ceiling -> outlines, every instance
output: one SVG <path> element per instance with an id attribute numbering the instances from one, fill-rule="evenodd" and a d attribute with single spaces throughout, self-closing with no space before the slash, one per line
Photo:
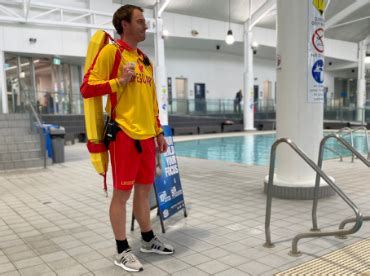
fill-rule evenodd
<path id="1" fill-rule="evenodd" d="M 223 21 L 229 21 L 229 1 L 225 0 L 172 0 L 166 9 L 166 12 L 176 13 L 186 15 Z M 345 41 L 358 42 L 366 38 L 370 33 L 370 18 L 369 18 L 350 24 L 339 27 L 326 30 L 325 35 L 326 37 Z M 234 23 L 243 23 L 248 19 L 249 11 L 249 0 L 230 0 L 230 21 Z M 343 10 L 354 3 L 359 0 L 331 0 L 326 11 L 325 18 L 329 20 Z M 370 0 L 362 0 L 369 2 L 356 11 L 339 21 L 335 25 L 359 19 L 370 16 Z M 275 29 L 276 15 L 270 14 L 257 24 L 257 26 L 266 28 Z M 154 7 L 156 0 L 135 0 L 135 5 L 150 9 Z M 252 13 L 260 8 L 267 0 L 252 0 Z M 114 3 L 122 4 L 133 3 L 133 0 L 113 0 Z"/>

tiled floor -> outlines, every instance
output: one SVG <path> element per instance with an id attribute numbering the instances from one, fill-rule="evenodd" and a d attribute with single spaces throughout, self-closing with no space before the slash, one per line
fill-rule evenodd
<path id="1" fill-rule="evenodd" d="M 176 253 L 172 256 L 145 255 L 139 252 L 139 229 L 129 234 L 129 241 L 134 251 L 143 262 L 145 270 L 138 275 L 271 275 L 363 239 L 370 237 L 369 223 L 365 222 L 360 231 L 345 241 L 330 237 L 315 239 L 304 239 L 299 242 L 299 248 L 304 254 L 300 257 L 288 256 L 293 235 L 308 231 L 310 227 L 312 202 L 274 199 L 271 225 L 273 242 L 277 245 L 271 249 L 264 248 L 264 222 L 266 198 L 262 191 L 264 177 L 269 168 L 179 157 L 179 164 L 182 183 L 188 214 L 187 219 L 180 213 L 165 223 L 167 232 L 162 237 L 176 247 Z M 105 198 L 102 189 L 102 178 L 93 172 L 84 144 L 66 146 L 66 163 L 52 166 L 46 170 L 42 169 L 0 174 L 0 275 L 128 275 L 112 264 L 112 257 L 116 250 L 108 216 L 109 199 Z M 325 162 L 325 169 L 336 178 L 337 183 L 361 209 L 364 215 L 370 215 L 370 195 L 369 182 L 370 170 L 358 161 L 352 164 L 348 157 L 343 163 L 332 161 Z M 351 210 L 337 196 L 319 201 L 318 221 L 321 228 L 336 229 L 342 219 L 352 216 Z M 152 217 L 155 231 L 160 235 L 160 224 L 153 210 Z"/>

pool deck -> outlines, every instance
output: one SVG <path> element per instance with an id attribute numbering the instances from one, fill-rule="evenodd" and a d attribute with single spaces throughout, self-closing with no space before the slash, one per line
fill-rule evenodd
<path id="1" fill-rule="evenodd" d="M 265 219 L 266 197 L 263 191 L 263 180 L 268 171 L 268 166 L 255 166 L 198 159 L 178 157 L 180 173 L 188 215 L 185 219 L 181 212 L 165 222 L 167 233 L 162 235 L 158 218 L 153 210 L 152 219 L 155 232 L 176 247 L 176 253 L 171 256 L 148 255 L 139 252 L 139 231 L 129 232 L 128 238 L 133 250 L 144 264 L 144 271 L 135 275 L 272 275 L 370 237 L 370 222 L 365 222 L 359 231 L 345 240 L 330 237 L 301 240 L 298 245 L 303 254 L 300 258 L 288 255 L 292 239 L 296 234 L 309 231 L 311 227 L 311 215 L 312 201 L 301 201 L 274 199 L 271 225 L 272 239 L 276 246 L 270 250 L 262 246 L 265 240 L 264 227 Z M 66 146 L 66 162 L 43 169 L 0 173 L 0 275 L 131 275 L 112 265 L 112 258 L 115 253 L 115 244 L 108 217 L 109 199 L 105 198 L 102 189 L 102 179 L 92 169 L 84 143 Z M 324 169 L 360 208 L 364 215 L 370 215 L 370 170 L 357 160 L 352 164 L 349 157 L 342 162 L 336 160 L 324 161 Z M 319 200 L 318 215 L 319 228 L 336 230 L 342 220 L 352 216 L 353 212 L 338 196 Z M 176 137 L 175 141 L 186 140 L 190 137 Z M 240 136 L 244 133 L 233 133 L 225 136 Z M 208 138 L 220 135 L 202 135 Z M 128 215 L 132 212 L 130 201 Z M 189 136 L 198 139 L 202 136 Z"/>

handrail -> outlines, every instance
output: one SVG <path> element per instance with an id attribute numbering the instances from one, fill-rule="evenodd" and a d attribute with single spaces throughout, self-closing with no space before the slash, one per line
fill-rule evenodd
<path id="1" fill-rule="evenodd" d="M 354 222 L 356 221 L 356 218 L 349 218 L 344 220 L 340 223 L 339 228 L 340 229 L 344 229 L 344 228 L 347 223 Z M 370 216 L 363 216 L 363 221 L 370 221 Z M 345 236 L 343 235 L 341 236 L 337 236 L 340 238 L 345 238 Z"/>
<path id="2" fill-rule="evenodd" d="M 293 238 L 292 245 L 292 250 L 289 255 L 298 256 L 301 254 L 298 250 L 298 241 L 303 238 L 316 237 L 336 235 L 341 235 L 350 234 L 355 232 L 359 230 L 362 224 L 362 215 L 359 209 L 331 179 L 323 172 L 321 168 L 314 163 L 294 142 L 287 138 L 280 138 L 272 145 L 271 150 L 269 176 L 267 191 L 266 217 L 265 224 L 265 229 L 266 243 L 263 245 L 266 247 L 272 247 L 274 246 L 271 241 L 270 223 L 271 217 L 272 193 L 273 182 L 275 166 L 276 152 L 277 146 L 282 143 L 287 143 L 318 175 L 326 181 L 326 182 L 353 210 L 355 212 L 357 220 L 353 228 L 349 230 L 342 230 L 330 232 L 313 232 L 299 234 Z M 349 144 L 345 141 L 344 142 L 348 144 Z"/>
<path id="3" fill-rule="evenodd" d="M 323 138 L 320 144 L 320 146 L 318 164 L 319 167 L 322 168 L 323 158 L 323 149 L 325 146 L 326 141 L 331 138 L 337 139 L 344 146 L 349 150 L 368 167 L 370 167 L 370 161 L 368 160 L 360 153 L 354 148 L 344 139 L 337 135 L 332 134 Z M 312 213 L 313 231 L 317 231 L 319 230 L 317 224 L 317 215 L 318 195 L 318 191 L 320 183 L 320 178 L 317 174 L 316 178 L 314 196 L 313 206 Z M 339 227 L 339 229 L 344 229 L 345 224 L 349 222 L 352 222 L 357 221 L 354 218 L 343 220 Z M 368 220 L 366 216 L 363 220 Z M 340 236 L 345 236 L 343 235 L 337 235 Z"/>
<path id="4" fill-rule="evenodd" d="M 353 128 L 345 127 L 337 131 L 337 133 L 341 133 L 346 131 L 348 132 L 341 136 L 343 137 L 347 135 L 350 135 L 351 139 L 351 146 L 354 147 L 354 143 L 353 134 L 354 133 L 361 130 L 364 130 L 365 138 L 367 149 L 367 159 L 370 160 L 370 151 L 369 142 L 368 131 L 366 127 L 367 126 L 361 126 L 359 127 Z M 355 158 L 354 154 L 352 152 L 352 162 L 354 162 L 354 158 Z"/>
<path id="5" fill-rule="evenodd" d="M 348 127 L 344 127 L 340 129 L 336 132 L 339 133 L 347 131 L 351 132 L 352 130 L 352 129 Z"/>
<path id="6" fill-rule="evenodd" d="M 337 155 L 340 157 L 340 161 L 342 162 L 343 160 L 343 156 L 337 151 L 329 147 L 325 146 L 325 149 L 328 150 Z"/>
<path id="7" fill-rule="evenodd" d="M 43 157 L 43 167 L 46 168 L 47 166 L 46 147 L 46 143 L 42 127 L 42 123 L 34 107 L 30 98 L 29 92 L 28 91 L 26 92 L 28 99 L 28 100 L 26 103 L 27 106 L 31 109 L 30 116 L 33 116 L 35 118 L 37 125 L 38 133 L 39 131 L 40 141 L 41 153 Z M 30 117 L 30 123 L 31 133 L 33 130 L 33 125 L 32 120 Z"/>
<path id="8" fill-rule="evenodd" d="M 338 134 L 343 132 L 347 131 L 346 133 L 341 136 L 343 137 L 347 135 L 350 135 L 351 145 L 353 148 L 354 146 L 353 132 L 352 129 L 348 127 L 345 127 L 337 131 Z M 353 164 L 354 160 L 354 155 L 352 152 L 352 159 L 351 161 Z"/>
<path id="9" fill-rule="evenodd" d="M 364 126 L 359 126 L 361 127 L 357 127 L 352 130 L 352 133 L 362 130 L 364 130 L 365 138 L 367 149 L 367 159 L 370 160 L 370 153 L 369 140 L 369 136 L 367 128 Z"/>
<path id="10" fill-rule="evenodd" d="M 40 119 L 35 110 L 33 105 L 31 104 L 29 104 L 30 107 L 33 115 L 35 118 L 39 127 L 42 127 L 42 124 Z"/>

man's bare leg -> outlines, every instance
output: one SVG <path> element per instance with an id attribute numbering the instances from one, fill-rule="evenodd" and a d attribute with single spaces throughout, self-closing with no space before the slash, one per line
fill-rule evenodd
<path id="1" fill-rule="evenodd" d="M 139 224 L 142 233 L 143 232 L 147 232 L 151 231 L 150 214 L 150 205 L 149 198 L 150 200 L 150 195 L 153 185 L 141 184 L 135 184 L 134 198 L 133 203 L 133 209 L 135 217 Z"/>
<path id="2" fill-rule="evenodd" d="M 167 254 L 174 254 L 174 249 L 171 245 L 163 243 L 157 236 L 155 236 L 152 230 L 150 220 L 150 195 L 153 185 L 139 185 L 141 184 L 135 186 L 134 201 L 133 205 L 134 209 L 134 214 L 140 226 L 142 237 L 142 246 L 140 249 L 141 252 L 148 253 L 154 253 L 166 255 Z"/>
<path id="3" fill-rule="evenodd" d="M 125 240 L 126 238 L 126 204 L 130 196 L 131 192 L 130 190 L 128 191 L 114 189 L 110 207 L 110 219 L 115 238 L 117 240 Z"/>

